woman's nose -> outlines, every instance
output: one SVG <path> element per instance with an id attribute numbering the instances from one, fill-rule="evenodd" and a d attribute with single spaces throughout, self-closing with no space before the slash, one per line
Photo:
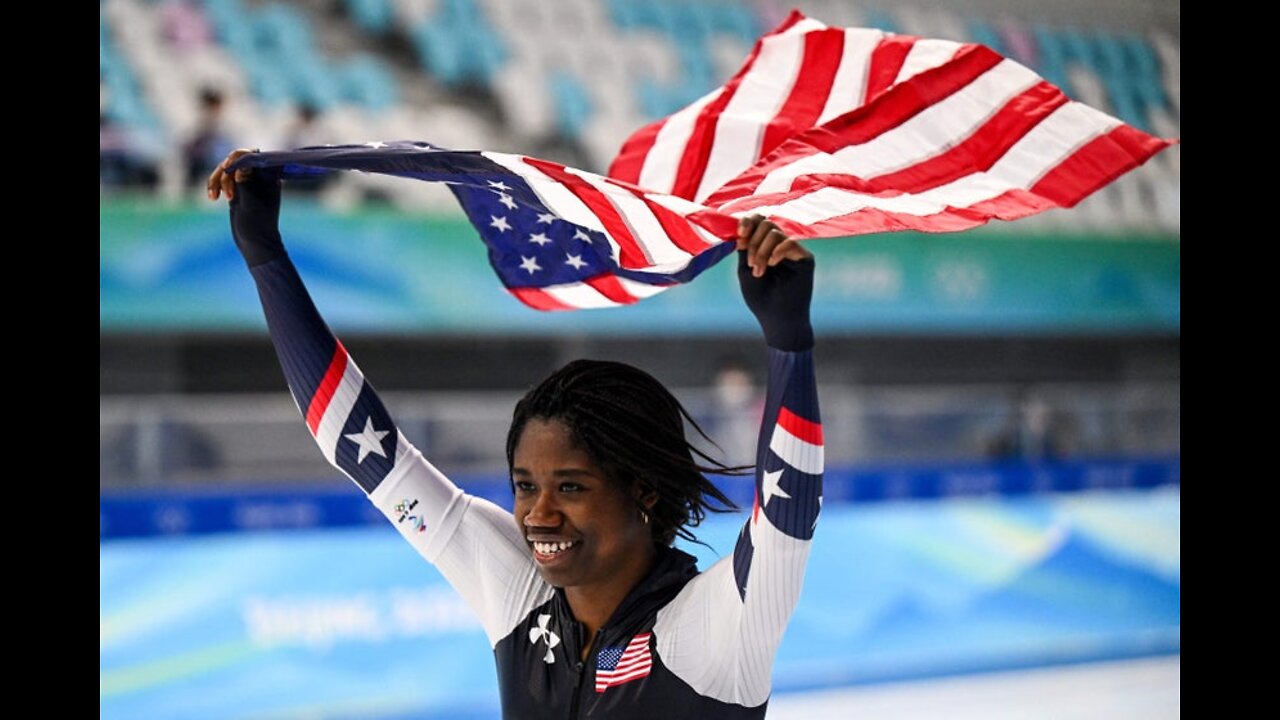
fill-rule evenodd
<path id="1" fill-rule="evenodd" d="M 557 528 L 561 521 L 561 515 L 550 493 L 542 492 L 534 499 L 529 512 L 524 519 L 525 526 Z"/>

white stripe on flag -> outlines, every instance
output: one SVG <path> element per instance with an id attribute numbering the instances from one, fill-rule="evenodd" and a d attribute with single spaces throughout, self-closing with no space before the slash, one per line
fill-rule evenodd
<path id="1" fill-rule="evenodd" d="M 1078 102 L 1068 102 L 1058 109 L 1024 136 L 989 170 L 988 174 L 1014 186 L 1029 188 L 1091 140 L 1107 133 L 1122 124 L 1119 120 L 1093 108 Z"/>
<path id="2" fill-rule="evenodd" d="M 348 355 L 346 365 L 341 379 L 335 389 L 317 427 L 315 439 L 328 461 L 336 466 L 336 454 L 337 444 L 341 438 L 341 433 L 364 385 L 364 377 L 352 358 Z"/>
<path id="3" fill-rule="evenodd" d="M 659 130 L 653 145 L 647 153 L 639 177 L 638 186 L 667 193 L 672 192 L 684 150 L 704 107 L 724 91 L 722 86 L 709 93 L 682 110 L 670 116 Z"/>
<path id="4" fill-rule="evenodd" d="M 804 56 L 805 38 L 804 33 L 788 33 L 765 41 L 751 69 L 743 78 L 736 92 L 727 104 L 716 125 L 714 140 L 702 180 L 694 197 L 697 202 L 703 200 L 722 185 L 754 164 L 758 159 L 765 127 L 783 107 L 793 87 Z"/>
<path id="5" fill-rule="evenodd" d="M 824 446 L 810 443 L 794 435 L 780 424 L 776 424 L 770 442 L 770 449 L 786 463 L 792 467 L 802 472 L 814 475 L 822 474 L 824 466 Z"/>
<path id="6" fill-rule="evenodd" d="M 671 210 L 684 218 L 691 214 L 708 210 L 706 206 L 683 199 L 674 195 L 653 193 L 646 193 L 645 198 L 651 202 Z M 717 245 L 727 241 L 713 234 L 694 222 L 689 221 L 688 226 L 704 241 L 711 245 Z"/>
<path id="7" fill-rule="evenodd" d="M 862 105 L 864 100 L 871 55 L 884 36 L 883 30 L 859 29 L 845 30 L 842 58 L 824 108 L 816 123 L 821 125 Z"/>
<path id="8" fill-rule="evenodd" d="M 923 111 L 903 124 L 864 143 L 843 148 L 833 154 L 821 153 L 804 157 L 770 172 L 761 182 L 753 194 L 758 195 L 788 190 L 794 179 L 805 174 L 824 173 L 854 174 L 864 179 L 869 179 L 925 161 L 946 151 L 968 137 L 1008 101 L 1041 80 L 1031 70 L 1005 59 L 965 88 Z"/>
<path id="9" fill-rule="evenodd" d="M 563 303 L 578 308 L 599 308 L 614 307 L 620 304 L 606 297 L 593 287 L 584 283 L 568 283 L 570 284 L 555 285 L 542 288 L 546 293 Z"/>
<path id="10" fill-rule="evenodd" d="M 651 285 L 644 283 L 636 282 L 626 278 L 618 277 L 619 282 L 627 292 L 636 297 L 643 299 L 657 294 L 669 288 L 670 286 Z"/>
<path id="11" fill-rule="evenodd" d="M 567 169 L 604 194 L 630 229 L 633 237 L 648 258 L 650 266 L 644 269 L 659 272 L 675 272 L 687 266 L 693 256 L 672 243 L 666 232 L 645 202 L 627 190 L 596 175 L 575 169 Z"/>
<path id="12" fill-rule="evenodd" d="M 526 181 L 544 204 L 553 212 L 567 221 L 602 233 L 606 233 L 603 223 L 582 201 L 560 182 L 546 175 L 538 169 L 527 164 L 521 156 L 503 153 L 481 152 L 484 157 L 510 170 Z"/>
<path id="13" fill-rule="evenodd" d="M 737 215 L 752 214 L 775 215 L 804 224 L 815 223 L 868 208 L 924 216 L 936 214 L 950 207 L 963 208 L 998 196 L 1010 190 L 1030 188 L 1045 174 L 1066 160 L 1083 145 L 1118 125 L 1119 121 L 1078 103 L 1069 103 L 1056 111 L 1024 136 L 986 173 L 974 173 L 921 193 L 905 194 L 892 197 L 878 197 L 841 189 L 826 187 L 787 202 L 733 213 Z"/>
<path id="14" fill-rule="evenodd" d="M 921 72 L 942 65 L 952 58 L 961 46 L 958 42 L 946 40 L 922 39 L 913 44 L 894 82 L 896 84 L 903 82 Z"/>

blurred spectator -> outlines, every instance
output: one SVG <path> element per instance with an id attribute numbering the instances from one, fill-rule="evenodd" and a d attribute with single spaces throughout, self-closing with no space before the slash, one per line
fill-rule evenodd
<path id="1" fill-rule="evenodd" d="M 185 52 L 205 46 L 212 40 L 212 33 L 209 22 L 202 10 L 189 0 L 166 0 L 159 9 L 164 36 L 169 46 L 179 51 Z"/>
<path id="2" fill-rule="evenodd" d="M 1074 452 L 1075 423 L 1069 412 L 1056 410 L 1043 398 L 1023 390 L 1011 403 L 1016 410 L 1010 413 L 1003 428 L 985 443 L 984 453 L 990 460 L 1024 460 L 1030 462 L 1061 460 Z"/>
<path id="3" fill-rule="evenodd" d="M 183 155 L 188 186 L 202 188 L 214 167 L 237 146 L 234 140 L 225 129 L 223 113 L 225 100 L 220 90 L 206 87 L 200 93 L 200 113 L 194 133 L 184 146 Z"/>
<path id="4" fill-rule="evenodd" d="M 320 110 L 310 103 L 305 102 L 298 106 L 296 118 L 286 129 L 283 136 L 282 148 L 289 149 L 324 145 L 333 142 L 333 138 L 328 133 L 320 121 Z M 296 193 L 316 193 L 337 179 L 343 173 L 320 174 L 293 180 L 289 183 L 289 191 Z"/>
<path id="5" fill-rule="evenodd" d="M 154 164 L 150 161 L 135 147 L 130 133 L 110 120 L 105 112 L 100 112 L 100 185 L 104 188 L 139 187 L 154 188 L 158 182 L 158 173 Z"/>
<path id="6" fill-rule="evenodd" d="M 714 420 L 708 432 L 724 453 L 725 460 L 729 465 L 754 464 L 757 438 L 763 410 L 763 398 L 746 365 L 739 358 L 727 357 L 719 361 L 713 383 L 715 410 Z"/>

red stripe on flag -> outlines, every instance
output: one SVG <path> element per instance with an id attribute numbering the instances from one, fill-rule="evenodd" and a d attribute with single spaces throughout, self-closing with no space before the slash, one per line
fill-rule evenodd
<path id="1" fill-rule="evenodd" d="M 716 127 L 720 116 L 741 83 L 742 72 L 726 84 L 716 98 L 703 107 L 687 141 L 679 163 L 676 176 L 670 194 L 689 200 L 693 199 L 704 175 L 714 141 Z"/>
<path id="2" fill-rule="evenodd" d="M 685 199 L 692 200 L 701 184 L 714 142 L 719 117 L 740 86 L 743 79 L 754 67 L 765 39 L 780 34 L 806 18 L 794 9 L 777 29 L 757 40 L 743 67 L 723 86 L 719 95 L 702 108 L 692 130 L 679 163 L 675 180 L 669 193 Z"/>
<path id="3" fill-rule="evenodd" d="M 638 183 L 644 166 L 660 132 L 671 117 L 667 117 L 654 122 L 633 133 L 625 142 L 618 156 L 610 165 L 608 176 L 625 182 Z M 735 88 L 753 65 L 759 53 L 762 42 L 767 38 L 783 33 L 806 18 L 803 14 L 793 9 L 778 27 L 757 40 L 750 54 L 729 84 Z M 687 180 L 688 190 L 686 194 L 672 193 L 690 200 L 701 181 L 700 171 L 698 178 Z M 714 122 L 710 115 L 718 116 L 719 110 L 709 114 L 705 106 L 696 123 L 701 125 L 711 121 L 714 132 Z M 700 167 L 704 167 L 710 150 L 707 146 L 707 155 L 703 156 Z M 689 153 L 690 139 L 685 141 L 685 154 Z M 685 167 L 683 154 L 680 168 Z M 669 188 L 653 188 L 665 192 Z M 690 158 L 689 163 L 696 162 Z"/>
<path id="4" fill-rule="evenodd" d="M 841 29 L 826 29 L 805 34 L 803 58 L 790 94 L 775 117 L 767 124 L 760 152 L 763 157 L 788 138 L 813 126 L 824 109 L 843 55 L 845 31 Z"/>
<path id="5" fill-rule="evenodd" d="M 823 445 L 823 438 L 822 425 L 808 420 L 793 413 L 785 407 L 781 407 L 778 418 L 778 424 L 794 436 L 812 445 Z"/>
<path id="6" fill-rule="evenodd" d="M 968 206 L 967 211 L 988 218 L 993 218 L 1005 220 L 1014 220 L 1059 206 L 1051 200 L 1023 189 L 1014 189 L 990 199 Z"/>
<path id="7" fill-rule="evenodd" d="M 898 171 L 863 180 L 852 174 L 820 173 L 805 174 L 792 179 L 789 190 L 745 199 L 732 205 L 732 211 L 738 212 L 768 205 L 775 205 L 796 199 L 822 188 L 840 188 L 859 193 L 890 197 L 907 193 L 920 193 L 954 181 L 972 173 L 987 171 L 1032 129 L 1069 100 L 1058 88 L 1046 82 L 1041 82 L 1012 99 L 966 139 L 938 155 Z"/>
<path id="8" fill-rule="evenodd" d="M 611 164 L 607 173 L 609 177 L 632 183 L 638 183 L 646 159 L 656 140 L 659 133 L 669 118 L 663 118 L 648 125 L 632 134 L 624 143 L 618 155 Z"/>
<path id="9" fill-rule="evenodd" d="M 689 220 L 673 210 L 653 201 L 647 197 L 642 189 L 629 186 L 628 190 L 645 204 L 660 224 L 669 240 L 682 250 L 692 255 L 697 255 L 712 246 L 691 228 Z"/>
<path id="10" fill-rule="evenodd" d="M 1121 125 L 1087 143 L 1043 176 L 1031 189 L 1033 193 L 1043 196 L 1064 207 L 1073 207 L 1085 197 L 1132 169 L 1140 165 L 1157 152 L 1171 144 L 1168 140 L 1152 136 L 1127 125 Z"/>
<path id="11" fill-rule="evenodd" d="M 651 262 L 633 235 L 630 228 L 609 199 L 599 190 L 575 174 L 564 171 L 566 166 L 538 159 L 526 157 L 525 162 L 560 183 L 581 200 L 602 223 L 608 233 L 620 246 L 619 264 L 624 268 L 633 269 L 642 269 L 650 266 Z"/>
<path id="12" fill-rule="evenodd" d="M 938 233 L 964 230 L 986 223 L 991 217 L 980 217 L 978 213 L 961 208 L 951 208 L 945 211 L 925 216 L 883 210 L 876 208 L 865 208 L 855 212 L 804 226 L 805 237 L 815 237 L 845 235 L 857 235 L 908 230 Z"/>
<path id="13" fill-rule="evenodd" d="M 521 302 L 528 306 L 537 310 L 545 311 L 574 310 L 579 308 L 564 303 L 542 290 L 535 288 L 507 288 L 508 292 Z"/>
<path id="14" fill-rule="evenodd" d="M 1012 99 L 972 134 L 943 153 L 901 170 L 872 178 L 867 184 L 866 192 L 880 192 L 893 189 L 914 193 L 922 192 L 954 181 L 966 175 L 988 170 L 1031 130 L 1069 100 L 1059 89 L 1047 82 L 1041 82 Z"/>
<path id="15" fill-rule="evenodd" d="M 348 355 L 341 342 L 337 342 L 334 353 L 327 370 L 309 404 L 306 413 L 306 423 L 314 436 L 317 431 L 318 427 L 337 387 L 343 377 L 348 361 Z"/>
<path id="16" fill-rule="evenodd" d="M 966 45 L 946 64 L 920 73 L 884 93 L 872 102 L 786 141 L 753 167 L 725 185 L 704 202 L 710 207 L 717 208 L 735 199 L 750 195 L 770 172 L 817 153 L 834 153 L 844 148 L 869 142 L 965 87 L 999 64 L 1003 58 L 983 46 Z M 735 205 L 735 213 L 743 208 Z"/>
<path id="17" fill-rule="evenodd" d="M 881 40 L 872 53 L 869 68 L 866 89 L 863 99 L 863 103 L 871 101 L 886 90 L 893 86 L 907 57 L 918 38 L 913 36 L 899 35 L 891 35 Z"/>
<path id="18" fill-rule="evenodd" d="M 640 300 L 635 296 L 631 295 L 622 285 L 615 275 L 608 274 L 601 274 L 583 281 L 588 285 L 596 290 L 611 301 L 621 304 L 632 304 Z"/>
<path id="19" fill-rule="evenodd" d="M 704 210 L 688 214 L 687 218 L 691 223 L 695 223 L 715 236 L 727 240 L 736 240 L 738 230 L 739 220 L 727 214 Z"/>

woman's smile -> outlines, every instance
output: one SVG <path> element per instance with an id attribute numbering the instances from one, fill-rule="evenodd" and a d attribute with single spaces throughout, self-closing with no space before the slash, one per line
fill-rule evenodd
<path id="1" fill-rule="evenodd" d="M 569 428 L 559 419 L 534 418 L 526 425 L 514 452 L 512 478 L 515 494 L 515 517 L 545 580 L 558 587 L 605 587 L 623 583 L 628 588 L 642 576 L 651 559 L 653 542 L 649 526 L 644 523 L 637 501 L 616 482 L 610 480 L 586 452 L 577 446 Z"/>

